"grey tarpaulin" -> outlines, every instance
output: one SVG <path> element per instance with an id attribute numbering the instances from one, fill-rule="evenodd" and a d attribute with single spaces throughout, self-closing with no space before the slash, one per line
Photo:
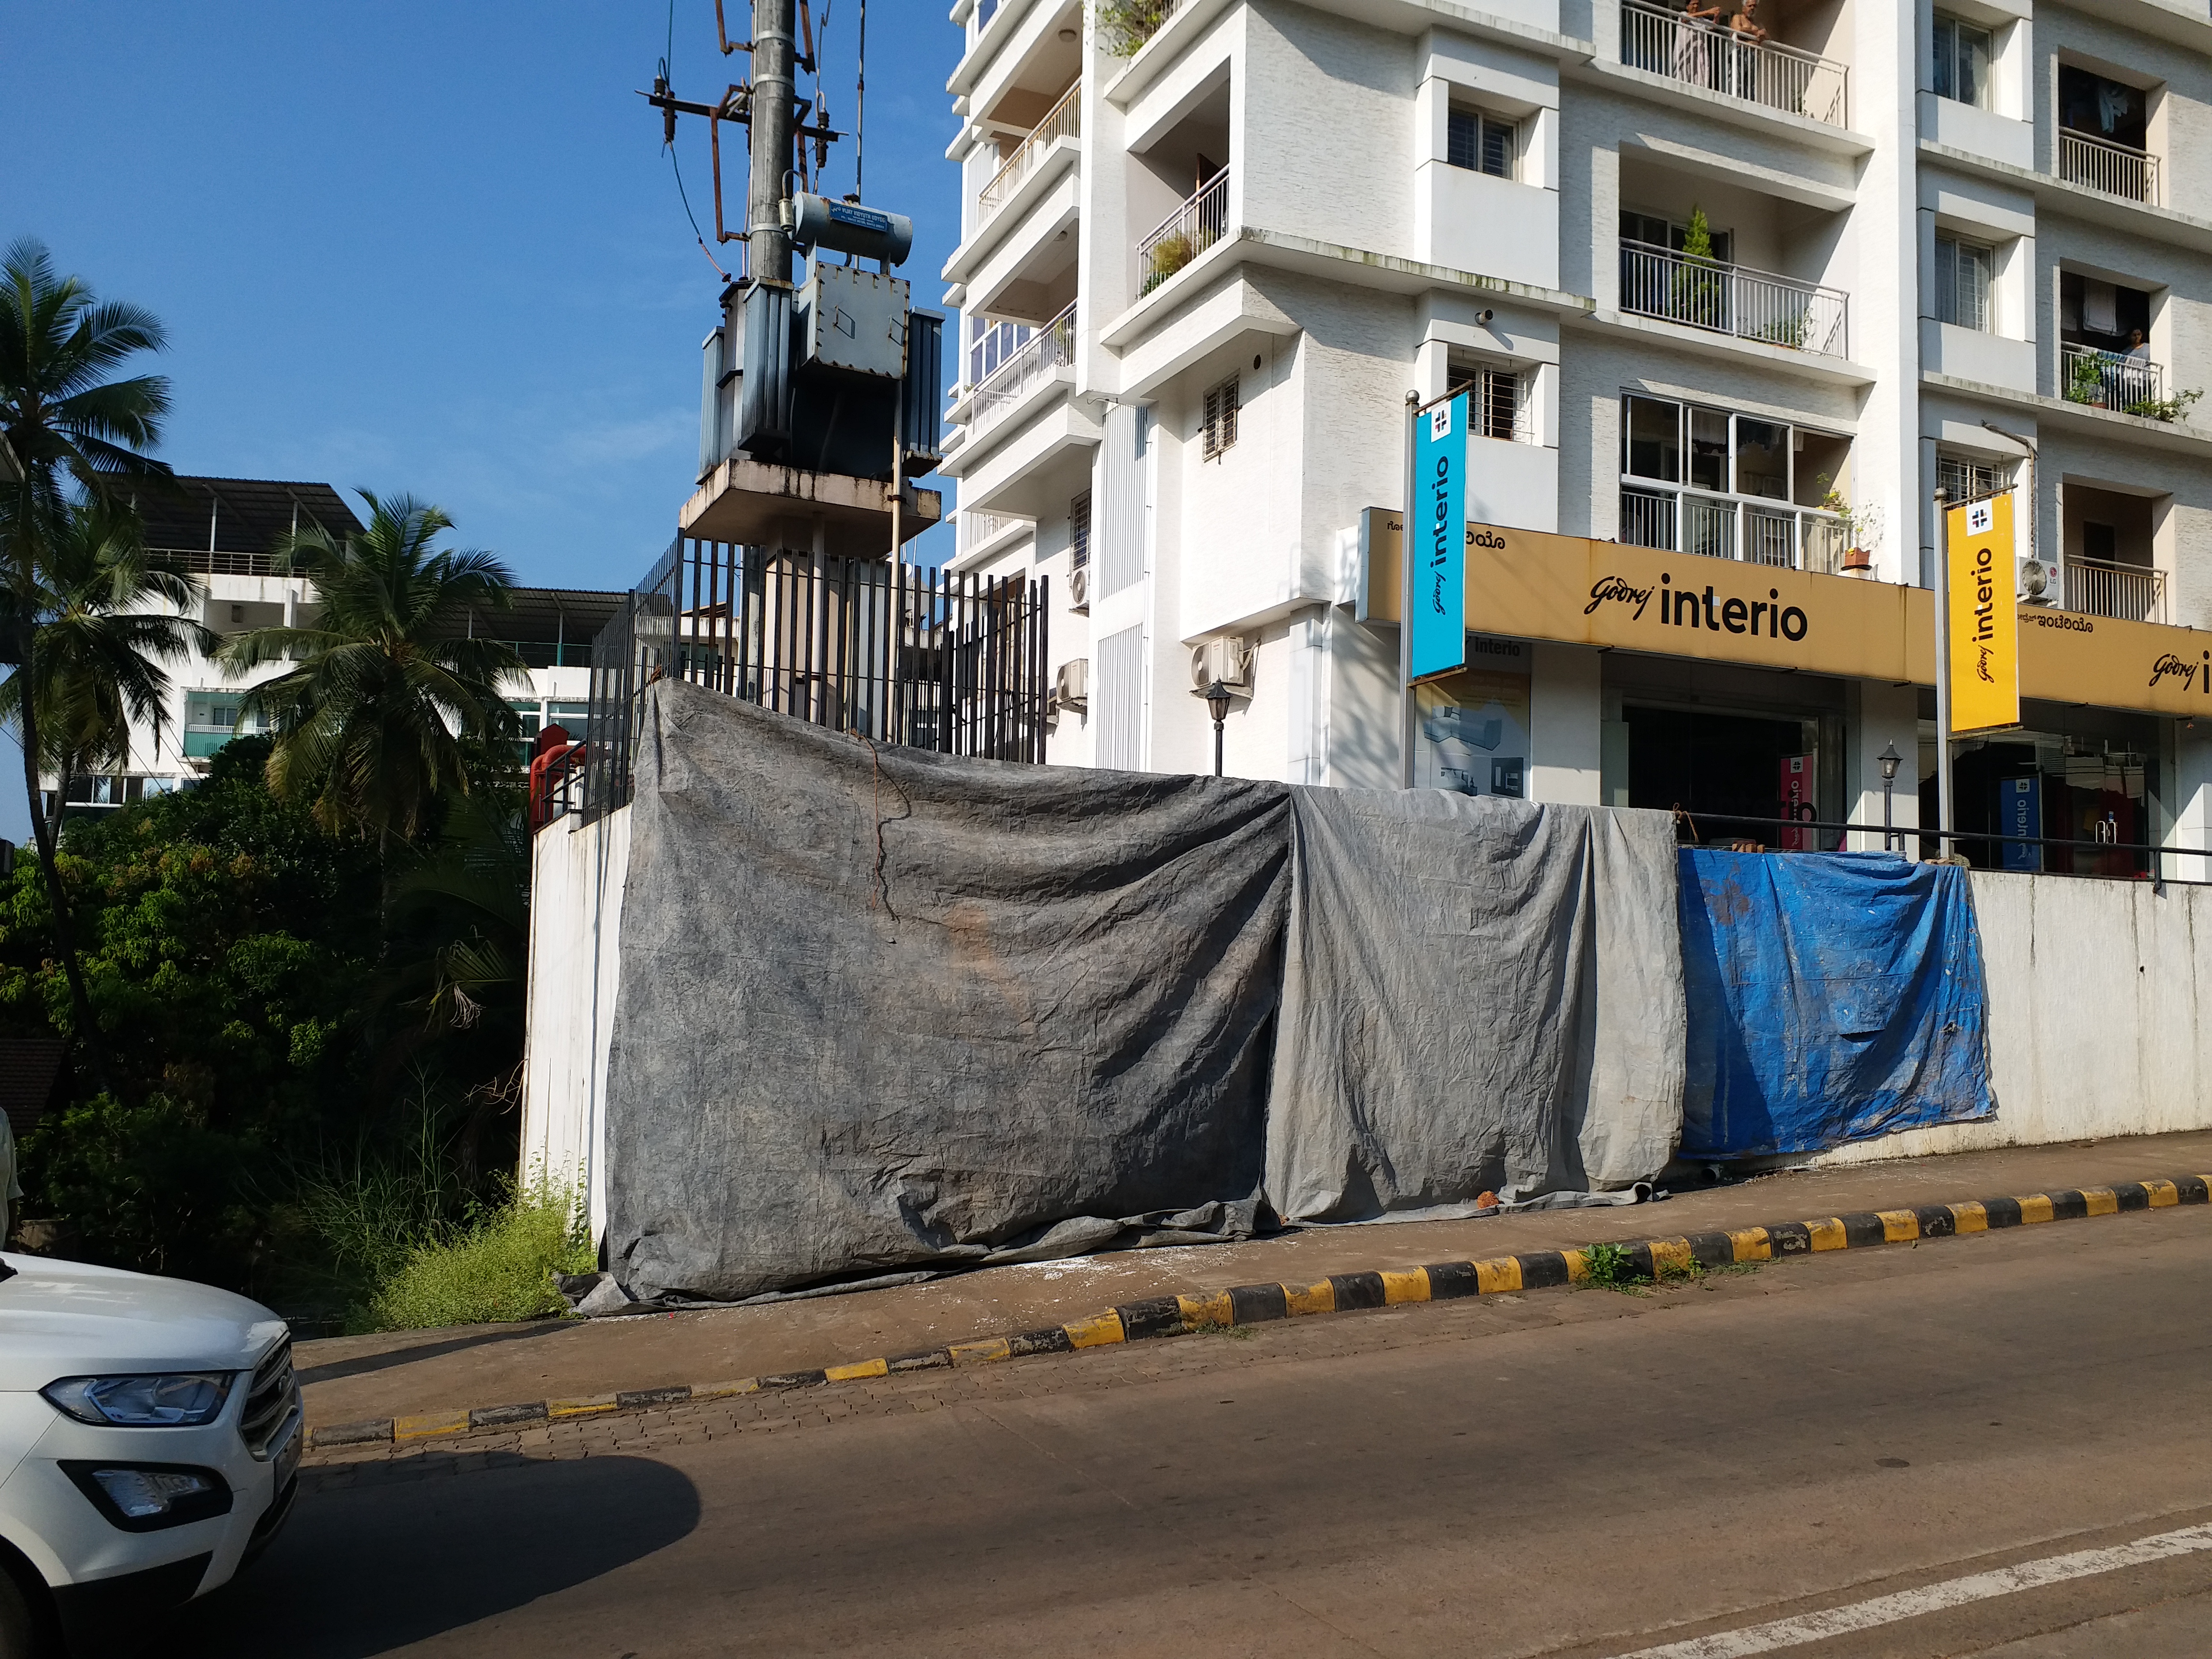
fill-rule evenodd
<path id="1" fill-rule="evenodd" d="M 612 1269 L 630 1295 L 731 1300 L 842 1277 L 1249 1231 L 1260 1183 L 1267 1041 L 1276 1006 L 1288 880 L 1288 793 L 1281 785 L 978 762 L 866 743 L 680 682 L 651 688 L 643 710 L 608 1089 L 608 1245 Z"/>
<path id="2" fill-rule="evenodd" d="M 1488 1188 L 1509 1199 L 1583 1189 L 1624 1189 L 1657 1175 L 1680 1130 L 1685 1066 L 1685 1003 L 1675 896 L 1675 839 L 1668 816 L 1418 791 L 1400 793 L 1294 789 L 1293 894 L 1268 1124 L 1267 1194 L 1285 1218 L 1346 1221 L 1464 1205 Z"/>

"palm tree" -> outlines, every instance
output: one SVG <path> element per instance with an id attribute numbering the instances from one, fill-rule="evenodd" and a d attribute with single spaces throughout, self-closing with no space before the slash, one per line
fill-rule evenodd
<path id="1" fill-rule="evenodd" d="M 507 645 L 466 636 L 463 625 L 472 607 L 507 608 L 512 575 L 491 553 L 433 547 L 452 521 L 441 509 L 404 495 L 386 501 L 362 489 L 372 519 L 364 535 L 337 541 L 319 526 L 302 528 L 278 544 L 276 567 L 311 580 L 322 607 L 313 625 L 258 629 L 232 637 L 221 653 L 234 674 L 286 659 L 297 665 L 246 693 L 244 706 L 271 717 L 276 731 L 266 777 L 280 798 L 313 797 L 314 815 L 326 829 L 374 836 L 382 857 L 392 840 L 412 841 L 439 797 L 468 793 L 472 763 L 516 735 L 519 723 L 503 693 L 503 682 L 524 677 L 522 661 Z"/>
<path id="2" fill-rule="evenodd" d="M 111 502 L 72 506 L 39 564 L 30 664 L 0 685 L 0 721 L 24 728 L 22 702 L 28 690 L 43 763 L 57 778 L 46 825 L 48 840 L 57 839 L 71 781 L 95 769 L 127 765 L 132 725 L 148 726 L 157 744 L 167 720 L 169 680 L 160 662 L 216 647 L 215 635 L 183 614 L 164 615 L 155 607 L 163 603 L 179 614 L 195 606 L 198 594 L 184 577 L 150 565 L 136 514 Z"/>
<path id="3" fill-rule="evenodd" d="M 0 656 L 21 672 L 35 661 L 34 637 L 42 620 L 40 572 L 51 550 L 65 537 L 71 498 L 114 501 L 122 485 L 168 473 L 143 453 L 156 445 L 168 404 L 168 382 L 160 375 L 105 378 L 137 353 L 163 347 L 163 328 L 149 313 L 125 302 L 100 302 L 77 277 L 59 277 L 44 246 L 28 238 L 14 243 L 0 263 L 0 432 L 13 475 L 0 490 Z M 56 864 L 53 828 L 40 808 L 39 764 L 46 750 L 39 726 L 39 697 L 18 702 L 26 795 L 78 1030 L 98 1081 L 107 1085 L 105 1060 L 76 956 L 66 896 Z"/>

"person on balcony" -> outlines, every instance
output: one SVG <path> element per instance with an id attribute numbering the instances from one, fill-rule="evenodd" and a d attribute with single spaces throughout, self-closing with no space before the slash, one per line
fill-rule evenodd
<path id="1" fill-rule="evenodd" d="M 2129 346 L 2123 356 L 2134 362 L 2148 363 L 2150 357 L 2150 350 L 2142 329 L 2130 330 Z"/>
<path id="2" fill-rule="evenodd" d="M 1720 0 L 1686 0 L 1677 23 L 1673 70 L 1675 78 L 1694 85 L 1711 87 L 1718 85 L 1716 34 L 1724 11 Z"/>
<path id="3" fill-rule="evenodd" d="M 1742 0 L 1742 9 L 1728 19 L 1727 68 L 1726 84 L 1723 89 L 1735 96 L 1753 101 L 1759 101 L 1759 48 L 1768 40 L 1768 31 L 1757 20 L 1759 0 Z"/>

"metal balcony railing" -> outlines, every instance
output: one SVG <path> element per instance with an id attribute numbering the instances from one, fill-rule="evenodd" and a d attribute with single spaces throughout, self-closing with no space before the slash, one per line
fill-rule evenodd
<path id="1" fill-rule="evenodd" d="M 1688 256 L 1650 244 L 1626 241 L 1620 245 L 1620 310 L 1790 349 L 1838 357 L 1847 356 L 1847 296 L 1841 292 L 1773 274 Z"/>
<path id="2" fill-rule="evenodd" d="M 1620 494 L 1620 543 L 1686 554 L 1833 574 L 1841 571 L 1848 540 L 1838 520 L 1829 514 L 1766 502 L 1625 487 Z"/>
<path id="3" fill-rule="evenodd" d="M 2121 198 L 2152 205 L 2160 204 L 2160 158 L 2145 152 L 2087 134 L 2063 129 L 2058 132 L 2060 176 L 2063 180 Z"/>
<path id="4" fill-rule="evenodd" d="M 2075 344 L 2062 344 L 2060 358 L 2060 393 L 2071 402 L 2130 413 L 2147 404 L 2163 402 L 2166 395 L 2164 367 L 2147 359 Z"/>
<path id="5" fill-rule="evenodd" d="M 1035 169 L 1045 152 L 1060 138 L 1080 137 L 1081 85 L 1079 79 L 1028 135 L 979 193 L 977 200 L 977 228 L 990 222 Z"/>
<path id="6" fill-rule="evenodd" d="M 2069 556 L 2063 562 L 2062 610 L 2078 614 L 2161 623 L 2168 622 L 2165 573 L 2157 569 Z"/>
<path id="7" fill-rule="evenodd" d="M 1848 65 L 1778 43 L 1753 41 L 1739 32 L 1685 16 L 1670 8 L 1623 0 L 1620 25 L 1620 55 L 1624 65 L 1839 128 L 1848 126 Z"/>
<path id="8" fill-rule="evenodd" d="M 263 577 L 276 574 L 275 559 L 270 554 L 215 550 L 149 548 L 148 556 L 155 563 L 187 574 L 217 574 Z"/>
<path id="9" fill-rule="evenodd" d="M 978 431 L 988 426 L 1035 385 L 1060 367 L 1073 364 L 1077 306 L 1072 302 L 1061 313 L 1037 330 L 1024 345 L 976 389 L 971 400 L 970 430 Z"/>
<path id="10" fill-rule="evenodd" d="M 1149 293 L 1219 240 L 1226 228 L 1229 200 L 1230 168 L 1225 166 L 1138 243 L 1137 252 L 1140 275 L 1140 295 Z"/>

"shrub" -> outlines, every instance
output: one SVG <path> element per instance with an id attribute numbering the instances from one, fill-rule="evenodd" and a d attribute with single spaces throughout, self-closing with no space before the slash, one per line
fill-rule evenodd
<path id="1" fill-rule="evenodd" d="M 418 1245 L 370 1299 L 368 1310 L 377 1329 L 411 1329 L 479 1322 L 517 1321 L 565 1313 L 568 1309 L 553 1274 L 587 1273 L 596 1265 L 580 1200 L 569 1192 L 540 1182 L 446 1236 Z"/>

